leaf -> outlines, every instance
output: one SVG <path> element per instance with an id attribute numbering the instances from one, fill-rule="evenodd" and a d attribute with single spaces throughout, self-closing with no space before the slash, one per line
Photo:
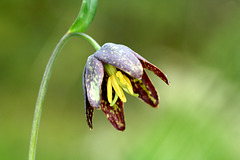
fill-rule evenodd
<path id="1" fill-rule="evenodd" d="M 91 23 L 92 22 L 96 12 L 97 6 L 98 1 L 96 0 L 83 0 L 81 8 L 77 18 L 69 30 L 69 33 L 77 32 L 81 32 L 80 33 L 85 31 Z"/>

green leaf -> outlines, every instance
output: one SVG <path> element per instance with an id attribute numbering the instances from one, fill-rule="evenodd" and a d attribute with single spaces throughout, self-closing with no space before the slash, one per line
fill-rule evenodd
<path id="1" fill-rule="evenodd" d="M 83 0 L 81 8 L 77 18 L 69 30 L 69 33 L 77 32 L 81 32 L 80 33 L 85 31 L 91 23 L 92 22 L 96 12 L 97 6 L 97 0 Z"/>

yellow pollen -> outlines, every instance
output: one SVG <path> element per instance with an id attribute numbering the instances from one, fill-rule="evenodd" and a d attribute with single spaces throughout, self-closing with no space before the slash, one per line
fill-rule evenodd
<path id="1" fill-rule="evenodd" d="M 121 101 L 125 103 L 127 101 L 125 96 L 123 90 L 127 93 L 133 96 L 138 96 L 138 94 L 135 94 L 133 91 L 133 87 L 129 78 L 124 74 L 120 71 L 117 71 L 117 69 L 111 65 L 105 64 L 104 67 L 107 72 L 107 73 L 109 76 L 108 80 L 107 81 L 107 99 L 110 104 L 110 106 L 117 106 L 116 103 L 119 97 Z M 114 88 L 115 94 L 114 99 L 113 96 L 113 90 Z"/>
<path id="2" fill-rule="evenodd" d="M 128 77 L 120 72 L 121 71 L 117 71 L 116 75 L 119 79 L 119 80 L 124 87 L 125 85 L 127 89 L 132 96 L 134 94 L 132 85 Z"/>
<path id="3" fill-rule="evenodd" d="M 127 83 L 126 86 L 127 84 L 127 88 L 130 93 L 130 94 L 134 94 L 132 85 L 130 80 L 129 79 L 126 75 L 123 75 L 123 76 Z"/>
<path id="4" fill-rule="evenodd" d="M 119 97 L 124 103 L 126 102 L 126 98 L 121 87 L 119 85 L 116 79 L 115 75 L 111 75 L 108 80 L 109 81 L 111 81 L 107 83 L 107 94 L 109 103 L 113 102 L 112 101 L 112 87 L 113 87 L 116 93 Z M 111 97 L 110 95 L 111 93 Z"/>
<path id="5" fill-rule="evenodd" d="M 116 75 L 119 79 L 122 84 L 122 85 L 126 85 L 127 83 L 123 75 L 120 71 L 117 71 Z"/>

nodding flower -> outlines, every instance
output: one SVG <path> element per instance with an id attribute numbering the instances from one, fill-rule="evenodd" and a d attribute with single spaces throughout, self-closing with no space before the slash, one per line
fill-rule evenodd
<path id="1" fill-rule="evenodd" d="M 124 92 L 128 93 L 128 94 L 139 98 L 151 106 L 157 108 L 159 103 L 159 100 L 157 92 L 149 77 L 144 69 L 147 69 L 151 71 L 163 80 L 166 84 L 170 84 L 168 80 L 164 73 L 158 68 L 154 65 L 138 54 L 129 48 L 123 45 L 116 44 L 110 43 L 106 43 L 97 51 L 92 55 L 88 57 L 87 62 L 84 68 L 83 77 L 83 89 L 84 93 L 85 113 L 88 124 L 92 130 L 92 120 L 94 109 L 101 109 L 104 113 L 112 125 L 118 130 L 123 131 L 125 128 L 125 123 L 124 116 L 123 105 L 127 100 Z"/>

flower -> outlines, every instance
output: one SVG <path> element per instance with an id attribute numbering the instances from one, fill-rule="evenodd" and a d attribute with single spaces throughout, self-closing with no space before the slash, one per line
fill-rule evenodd
<path id="1" fill-rule="evenodd" d="M 167 78 L 161 70 L 138 54 L 129 48 L 123 45 L 116 44 L 110 43 L 106 43 L 97 51 L 92 55 L 88 57 L 87 62 L 84 68 L 83 77 L 83 89 L 84 93 L 85 113 L 88 124 L 92 130 L 92 120 L 94 109 L 101 109 L 104 113 L 112 125 L 118 130 L 122 131 L 125 129 L 125 125 L 123 105 L 127 100 L 123 91 L 131 95 L 139 98 L 151 106 L 157 108 L 159 103 L 159 100 L 157 92 L 146 72 L 143 68 L 150 70 L 159 77 L 167 84 L 170 84 Z"/>

